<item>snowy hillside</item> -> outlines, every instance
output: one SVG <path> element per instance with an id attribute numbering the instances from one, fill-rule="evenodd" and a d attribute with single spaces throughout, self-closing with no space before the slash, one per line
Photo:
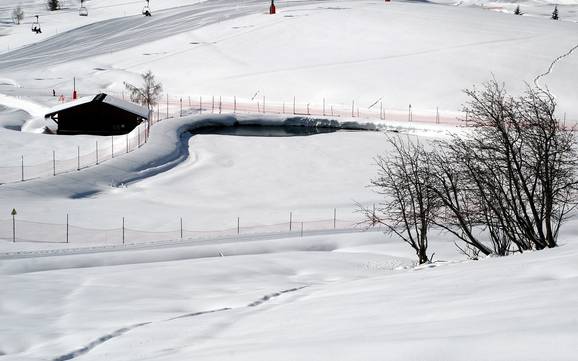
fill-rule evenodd
<path id="1" fill-rule="evenodd" d="M 79 0 L 63 0 L 61 11 L 49 12 L 42 0 L 0 1 L 0 333 L 0 361 L 129 360 L 492 360 L 574 361 L 578 336 L 578 221 L 574 216 L 561 231 L 558 248 L 472 261 L 458 251 L 450 234 L 436 230 L 429 241 L 434 263 L 417 267 L 413 250 L 397 238 L 360 225 L 359 205 L 370 207 L 383 199 L 366 186 L 376 174 L 375 156 L 393 151 L 384 133 L 430 146 L 436 140 L 469 133 L 468 129 L 457 126 L 466 89 L 494 77 L 517 95 L 529 84 L 549 89 L 558 103 L 558 116 L 569 124 L 578 122 L 578 2 L 574 0 L 481 1 L 276 0 L 277 14 L 268 15 L 269 0 L 151 0 L 152 17 L 141 16 L 145 1 L 86 0 L 89 16 L 78 16 Z M 74 78 L 81 97 L 105 91 L 124 98 L 124 81 L 137 84 L 148 69 L 161 81 L 164 89 L 155 117 L 172 116 L 153 125 L 146 144 L 139 131 L 113 137 L 45 134 L 57 124 L 42 117 L 50 107 L 72 96 Z M 197 131 L 206 126 L 260 125 L 260 129 Z M 21 26 L 11 23 L 11 12 L 19 3 L 26 14 Z M 32 33 L 33 14 L 39 15 L 42 34 Z M 300 126 L 299 131 L 289 130 L 266 132 L 267 127 Z M 549 19 L 555 3 L 559 5 L 560 22 Z M 322 132 L 302 127 L 331 126 Z M 512 14 L 518 4 L 525 16 Z"/>

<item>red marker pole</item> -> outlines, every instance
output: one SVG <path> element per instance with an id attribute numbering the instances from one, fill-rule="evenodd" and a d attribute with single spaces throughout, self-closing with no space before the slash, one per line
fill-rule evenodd
<path id="1" fill-rule="evenodd" d="M 276 14 L 276 8 L 274 4 L 274 0 L 272 0 L 271 3 L 269 11 L 269 14 Z"/>
<path id="2" fill-rule="evenodd" d="M 75 100 L 77 99 L 77 94 L 75 82 L 75 76 L 73 79 L 73 92 L 72 99 Z"/>

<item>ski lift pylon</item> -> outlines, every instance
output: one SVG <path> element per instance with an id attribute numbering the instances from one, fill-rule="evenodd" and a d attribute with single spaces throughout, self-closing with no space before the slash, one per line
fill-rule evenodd
<path id="1" fill-rule="evenodd" d="M 32 23 L 31 31 L 36 33 L 37 34 L 42 33 L 39 21 L 39 15 L 35 15 L 36 20 Z"/>
<path id="2" fill-rule="evenodd" d="M 150 0 L 146 0 L 146 4 L 143 9 L 142 11 L 142 15 L 147 16 L 152 16 L 151 12 L 150 11 Z"/>
<path id="3" fill-rule="evenodd" d="M 86 7 L 84 5 L 84 0 L 81 0 L 80 5 L 81 5 L 79 11 L 79 15 L 82 16 L 88 16 L 88 11 Z"/>

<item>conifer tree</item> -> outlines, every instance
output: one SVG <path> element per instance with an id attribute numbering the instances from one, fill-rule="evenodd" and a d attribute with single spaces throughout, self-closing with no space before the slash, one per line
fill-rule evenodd
<path id="1" fill-rule="evenodd" d="M 47 6 L 50 11 L 60 10 L 60 1 L 58 0 L 48 0 L 47 2 Z"/>
<path id="2" fill-rule="evenodd" d="M 556 5 L 552 14 L 551 19 L 556 20 L 560 19 L 559 18 L 558 12 L 557 5 Z"/>

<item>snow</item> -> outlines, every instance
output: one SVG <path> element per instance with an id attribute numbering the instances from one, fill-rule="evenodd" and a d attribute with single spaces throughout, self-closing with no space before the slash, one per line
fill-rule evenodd
<path id="1" fill-rule="evenodd" d="M 7 359 L 29 360 L 50 359 L 88 348 L 81 358 L 88 360 L 140 360 L 144 359 L 177 360 L 188 358 L 249 360 L 275 357 L 282 360 L 309 359 L 314 354 L 316 360 L 353 359 L 382 360 L 385 354 L 390 360 L 461 360 L 472 355 L 481 360 L 573 360 L 577 332 L 576 305 L 578 294 L 576 287 L 578 250 L 575 245 L 565 243 L 557 249 L 498 259 L 490 258 L 475 262 L 441 262 L 426 267 L 412 268 L 409 249 L 397 241 L 386 240 L 377 233 L 369 239 L 392 252 L 396 251 L 404 256 L 393 257 L 375 252 L 375 246 L 352 245 L 357 241 L 367 242 L 368 235 L 351 235 L 304 238 L 303 243 L 314 244 L 336 241 L 349 248 L 349 252 L 311 251 L 282 251 L 266 255 L 250 255 L 201 258 L 139 264 L 144 252 L 129 252 L 91 256 L 79 255 L 27 260 L 4 261 L 1 278 L 4 290 L 0 325 L 12 325 L 2 329 L 1 349 Z M 188 248 L 146 253 L 151 257 L 170 259 L 167 254 L 187 258 Z M 452 245 L 434 241 L 434 250 L 450 249 Z M 56 269 L 45 268 L 52 263 Z"/>
<path id="2" fill-rule="evenodd" d="M 122 100 L 108 94 L 103 100 L 104 103 L 110 104 L 121 109 L 131 112 L 145 118 L 149 118 L 149 112 L 147 108 L 128 101 Z"/>
<path id="3" fill-rule="evenodd" d="M 45 115 L 57 113 L 62 110 L 74 107 L 88 103 L 92 102 L 94 100 L 95 96 L 86 96 L 75 100 L 57 105 L 48 109 L 46 114 Z"/>
<path id="4" fill-rule="evenodd" d="M 558 1 L 562 21 L 551 21 L 552 0 L 519 2 L 525 17 L 510 14 L 518 2 L 480 0 L 423 2 L 350 0 L 276 1 L 278 15 L 267 16 L 268 2 L 253 0 L 167 0 L 152 3 L 152 18 L 140 16 L 144 1 L 86 1 L 89 17 L 78 17 L 78 1 L 66 1 L 63 11 L 49 13 L 41 0 L 20 1 L 27 17 L 20 27 L 7 23 L 14 1 L 0 0 L 0 173 L 25 165 L 50 164 L 53 150 L 59 159 L 72 159 L 110 141 L 108 137 L 37 134 L 48 124 L 42 117 L 58 102 L 51 89 L 70 98 L 74 76 L 81 97 L 104 91 L 120 97 L 124 81 L 137 84 L 141 73 L 150 69 L 172 97 L 236 97 L 241 102 L 292 103 L 294 95 L 299 104 L 350 106 L 353 100 L 361 109 L 383 102 L 387 120 L 260 114 L 196 114 L 162 121 L 152 127 L 150 140 L 141 148 L 89 168 L 48 177 L 0 185 L 0 285 L 0 359 L 5 360 L 226 360 L 353 360 L 574 360 L 578 335 L 578 272 L 577 219 L 572 219 L 562 230 L 559 248 L 508 257 L 467 261 L 446 233 L 434 232 L 430 241 L 435 263 L 417 267 L 412 249 L 391 236 L 353 226 L 359 219 L 355 202 L 370 205 L 381 199 L 366 186 L 376 172 L 372 157 L 388 151 L 383 132 L 429 142 L 468 130 L 445 125 L 391 121 L 386 114 L 406 114 L 409 103 L 416 115 L 433 115 L 438 107 L 443 117 L 456 118 L 465 99 L 462 90 L 494 76 L 516 94 L 548 70 L 552 61 L 578 44 L 577 2 L 570 0 Z M 189 130 L 205 125 L 240 124 L 318 124 L 367 130 L 275 138 L 190 134 Z M 556 63 L 537 83 L 552 90 L 568 123 L 578 121 L 578 53 L 573 52 Z M 18 209 L 17 227 L 30 241 L 11 243 L 11 208 Z M 43 34 L 30 32 L 31 14 L 39 13 Z M 123 216 L 128 231 L 124 246 L 118 239 Z M 304 233 L 287 228 L 290 213 L 294 224 L 305 223 Z M 67 214 L 71 223 L 70 243 L 63 243 Z M 327 227 L 336 208 L 339 228 Z M 182 240 L 177 233 L 181 217 L 186 231 Z M 238 216 L 242 234 L 235 234 Z"/>

